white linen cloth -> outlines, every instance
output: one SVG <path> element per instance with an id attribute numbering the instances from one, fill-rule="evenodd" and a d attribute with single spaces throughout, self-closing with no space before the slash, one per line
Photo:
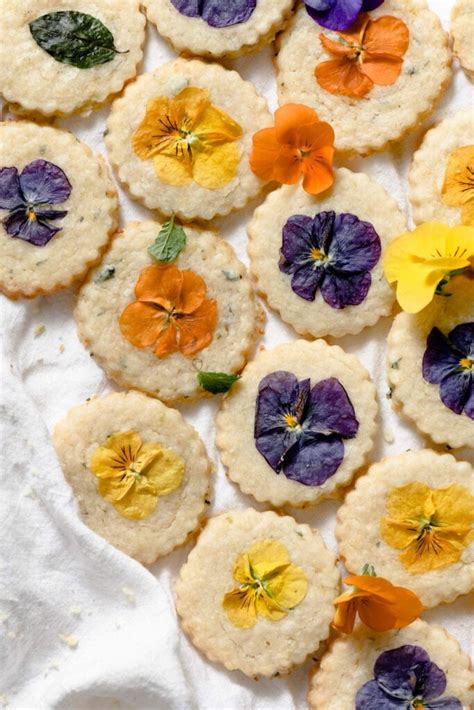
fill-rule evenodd
<path id="1" fill-rule="evenodd" d="M 180 629 L 173 603 L 173 584 L 190 548 L 181 548 L 148 569 L 117 551 L 81 523 L 71 491 L 64 479 L 47 434 L 67 411 L 93 394 L 102 395 L 115 389 L 79 342 L 72 314 L 75 296 L 71 291 L 44 298 L 14 303 L 2 298 L 3 370 L 0 486 L 0 706 L 24 710 L 85 710 L 117 708 L 140 710 L 286 710 L 305 707 L 309 663 L 286 678 L 254 681 L 210 663 L 193 647 Z M 345 349 L 358 354 L 377 384 L 381 408 L 380 434 L 371 460 L 421 446 L 423 440 L 391 411 L 385 375 L 385 340 L 391 321 L 385 319 L 376 327 L 338 341 Z M 214 446 L 214 417 L 219 401 L 180 408 L 198 430 L 217 466 L 213 512 L 250 506 L 264 509 L 226 480 Z M 407 172 L 412 151 L 421 135 L 421 129 L 393 152 L 349 162 L 348 167 L 367 172 L 399 200 L 407 212 Z M 466 652 L 472 652 L 473 632 L 469 618 L 474 610 L 472 594 L 423 615 L 424 619 L 443 624 L 458 638 Z M 256 85 L 269 99 L 272 109 L 276 108 L 275 87 L 270 48 L 258 54 L 227 63 Z M 108 109 L 83 117 L 56 121 L 56 125 L 69 128 L 93 148 L 105 152 L 101 141 Z M 453 82 L 428 125 L 472 102 L 474 89 L 458 66 Z M 333 549 L 336 502 L 325 502 L 312 509 L 291 512 L 300 521 L 318 527 Z M 245 228 L 253 207 L 219 221 L 223 236 L 230 241 L 242 259 L 247 262 Z M 150 25 L 143 73 L 175 56 Z M 264 345 L 270 347 L 297 337 L 275 314 L 269 312 Z M 126 193 L 120 190 L 123 224 L 131 219 L 151 219 L 152 214 L 131 201 Z M 448 29 L 452 0 L 432 0 L 430 4 Z"/>

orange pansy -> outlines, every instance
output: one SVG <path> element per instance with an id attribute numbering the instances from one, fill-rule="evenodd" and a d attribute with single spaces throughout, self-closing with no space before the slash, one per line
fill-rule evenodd
<path id="1" fill-rule="evenodd" d="M 320 121 L 316 112 L 311 108 L 298 104 L 286 104 L 275 112 L 275 127 L 259 130 L 253 137 L 253 146 L 250 158 L 251 169 L 260 178 L 267 181 L 275 180 L 283 184 L 295 184 L 303 175 L 303 187 L 309 194 L 318 194 L 329 188 L 334 182 L 332 166 L 334 153 L 334 131 L 328 123 Z"/>
<path id="2" fill-rule="evenodd" d="M 119 320 L 120 329 L 125 338 L 138 348 L 153 347 L 156 355 L 160 357 L 179 350 L 186 356 L 190 357 L 206 347 L 211 343 L 217 319 L 217 304 L 215 300 L 206 298 L 207 286 L 201 277 L 189 270 L 181 271 L 174 265 L 152 265 L 142 271 L 135 287 L 136 301 L 127 306 L 122 313 Z"/>
<path id="3" fill-rule="evenodd" d="M 409 45 L 409 29 L 402 20 L 392 16 L 385 16 L 372 21 L 367 14 L 361 14 L 349 32 L 339 32 L 336 41 L 321 33 L 320 37 L 323 47 L 338 58 L 316 65 L 315 73 L 316 78 L 321 87 L 331 93 L 361 98 L 372 90 L 375 84 L 386 86 L 395 83 L 400 74 L 404 57 Z"/>

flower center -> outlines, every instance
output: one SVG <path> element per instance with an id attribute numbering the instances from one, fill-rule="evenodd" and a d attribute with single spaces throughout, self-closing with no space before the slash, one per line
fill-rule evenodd
<path id="1" fill-rule="evenodd" d="M 37 218 L 33 208 L 29 207 L 27 210 L 27 216 L 28 220 L 33 222 L 38 220 L 37 219 Z"/>
<path id="2" fill-rule="evenodd" d="M 310 252 L 310 257 L 315 261 L 324 261 L 326 260 L 326 256 L 323 251 L 315 247 L 313 247 Z"/>
<path id="3" fill-rule="evenodd" d="M 295 415 L 289 413 L 289 414 L 284 415 L 284 419 L 286 424 L 288 428 L 295 430 L 296 429 L 300 429 L 301 427 L 300 423 Z"/>
<path id="4" fill-rule="evenodd" d="M 464 358 L 463 358 L 459 361 L 459 365 L 464 369 L 468 369 L 473 370 L 474 368 L 474 361 L 467 357 Z"/>

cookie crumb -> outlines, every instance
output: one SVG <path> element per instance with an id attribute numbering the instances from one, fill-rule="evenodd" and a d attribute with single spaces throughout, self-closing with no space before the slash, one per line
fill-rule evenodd
<path id="1" fill-rule="evenodd" d="M 126 597 L 130 604 L 135 604 L 136 600 L 135 592 L 128 587 L 124 586 L 121 590 Z"/>
<path id="2" fill-rule="evenodd" d="M 391 444 L 396 440 L 392 431 L 388 429 L 385 429 L 383 433 L 383 437 L 385 442 L 389 444 Z"/>
<path id="3" fill-rule="evenodd" d="M 46 326 L 43 324 L 39 324 L 35 327 L 34 332 L 34 338 L 37 338 L 41 336 L 46 330 Z"/>
<path id="4" fill-rule="evenodd" d="M 71 615 L 79 617 L 82 613 L 82 609 L 80 607 L 76 606 L 71 606 L 73 607 L 70 607 L 69 611 Z"/>
<path id="5" fill-rule="evenodd" d="M 73 649 L 77 647 L 79 642 L 79 638 L 76 636 L 72 634 L 68 635 L 60 633 L 58 633 L 58 638 L 66 644 L 69 648 Z"/>

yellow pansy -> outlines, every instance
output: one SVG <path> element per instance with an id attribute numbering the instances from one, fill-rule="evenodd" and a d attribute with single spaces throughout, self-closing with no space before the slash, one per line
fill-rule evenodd
<path id="1" fill-rule="evenodd" d="M 463 550 L 474 538 L 474 499 L 462 485 L 452 485 L 446 488 L 433 489 L 423 483 L 415 482 L 393 489 L 388 495 L 386 506 L 388 516 L 381 520 L 381 531 L 383 539 L 390 546 L 403 551 L 400 556 L 400 561 L 411 574 L 417 574 L 448 566 L 460 559 Z"/>
<path id="2" fill-rule="evenodd" d="M 254 626 L 259 615 L 273 621 L 280 620 L 303 600 L 307 593 L 308 583 L 303 569 L 291 563 L 288 552 L 284 545 L 278 541 L 266 539 L 257 542 L 246 552 L 239 555 L 234 565 L 233 576 L 240 586 L 224 595 L 222 605 L 231 623 L 240 628 L 250 628 Z"/>
<path id="3" fill-rule="evenodd" d="M 461 209 L 462 225 L 474 226 L 474 145 L 467 145 L 452 151 L 449 157 L 443 186 L 441 192 L 443 201 L 450 207 L 456 207 Z"/>
<path id="4" fill-rule="evenodd" d="M 92 457 L 90 468 L 99 480 L 98 489 L 101 496 L 111 503 L 120 514 L 129 519 L 138 520 L 146 518 L 153 513 L 156 508 L 159 496 L 170 494 L 181 485 L 184 475 L 184 463 L 180 456 L 172 450 L 163 448 L 159 443 L 143 443 L 141 438 L 136 432 L 130 431 L 109 436 L 104 445 L 97 448 Z"/>
<path id="5" fill-rule="evenodd" d="M 386 278 L 391 283 L 397 282 L 397 299 L 402 309 L 409 313 L 417 313 L 427 306 L 432 300 L 436 292 L 452 277 L 472 267 L 474 256 L 474 228 L 464 226 L 450 227 L 437 223 L 427 223 L 418 227 L 412 232 L 403 234 L 391 242 L 386 251 L 383 265 Z"/>
<path id="6" fill-rule="evenodd" d="M 183 89 L 174 99 L 163 96 L 153 98 L 148 102 L 145 118 L 135 132 L 132 139 L 134 151 L 142 160 L 153 159 L 156 173 L 162 182 L 176 186 L 184 186 L 194 181 L 203 187 L 210 189 L 216 189 L 225 185 L 236 176 L 240 159 L 240 149 L 236 142 L 242 135 L 242 128 L 223 111 L 211 104 L 208 91 L 201 88 L 190 87 Z"/>

